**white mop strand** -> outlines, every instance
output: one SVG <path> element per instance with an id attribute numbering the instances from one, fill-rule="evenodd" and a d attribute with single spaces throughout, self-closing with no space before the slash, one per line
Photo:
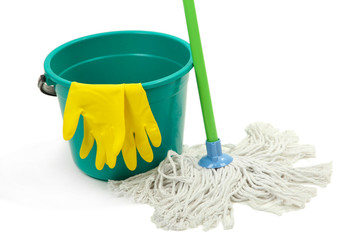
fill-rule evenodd
<path id="1" fill-rule="evenodd" d="M 137 202 L 150 204 L 155 210 L 152 220 L 158 227 L 169 230 L 184 230 L 202 225 L 205 230 L 216 227 L 221 221 L 225 229 L 231 229 L 234 223 L 233 212 L 233 203 L 240 202 L 248 205 L 255 209 L 271 212 L 279 215 L 287 211 L 303 208 L 308 201 L 316 195 L 316 188 L 308 186 L 310 184 L 324 187 L 329 183 L 332 169 L 331 163 L 307 167 L 295 168 L 291 165 L 301 159 L 315 157 L 315 149 L 309 145 L 302 145 L 298 143 L 298 137 L 292 132 L 280 132 L 268 124 L 256 123 L 246 128 L 247 136 L 239 145 L 223 145 L 223 151 L 234 157 L 233 162 L 224 168 L 216 169 L 206 169 L 198 166 L 199 159 L 207 153 L 204 144 L 184 149 L 182 156 L 170 150 L 167 157 L 157 168 L 140 175 L 135 176 L 123 181 L 110 181 L 109 185 L 116 193 L 130 197 Z"/>

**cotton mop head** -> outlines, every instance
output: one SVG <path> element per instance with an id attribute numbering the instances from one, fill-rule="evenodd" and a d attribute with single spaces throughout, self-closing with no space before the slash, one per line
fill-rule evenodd
<path id="1" fill-rule="evenodd" d="M 234 226 L 233 207 L 235 203 L 243 203 L 255 209 L 274 213 L 279 215 L 285 212 L 303 208 L 310 199 L 316 195 L 316 188 L 308 185 L 314 185 L 324 187 L 329 183 L 331 174 L 331 163 L 296 168 L 292 165 L 300 160 L 315 157 L 315 151 L 313 146 L 300 144 L 297 136 L 291 131 L 280 132 L 269 124 L 258 123 L 249 126 L 246 130 L 247 137 L 236 145 L 224 145 L 222 150 L 234 158 L 232 163 L 222 168 L 210 169 L 199 167 L 198 162 L 206 152 L 204 145 L 193 146 L 185 149 L 182 156 L 170 150 L 167 157 L 157 168 L 145 173 L 135 176 L 123 181 L 109 181 L 110 188 L 118 194 L 127 196 L 139 203 L 145 203 L 154 207 L 154 213 L 151 220 L 159 227 L 168 230 L 182 230 L 202 226 L 206 230 L 216 227 L 222 222 L 224 229 L 230 229 Z"/>

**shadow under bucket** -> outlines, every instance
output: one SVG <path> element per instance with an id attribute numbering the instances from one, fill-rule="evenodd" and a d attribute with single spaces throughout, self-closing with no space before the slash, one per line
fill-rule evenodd
<path id="1" fill-rule="evenodd" d="M 117 158 L 116 168 L 110 169 L 107 165 L 100 171 L 95 168 L 96 149 L 97 147 L 95 142 L 92 150 L 86 159 L 81 159 L 79 153 L 83 138 L 83 117 L 81 117 L 74 137 L 69 141 L 72 155 L 76 164 L 83 172 L 92 177 L 102 180 L 121 180 L 154 168 L 166 157 L 168 150 L 173 150 L 181 154 L 184 128 L 187 87 L 189 73 L 193 66 L 189 43 L 175 37 L 161 33 L 138 31 L 123 31 L 98 34 L 85 37 L 69 42 L 59 47 L 49 54 L 44 65 L 47 85 L 54 85 L 60 105 L 61 110 L 63 115 L 71 81 L 90 84 L 106 84 L 141 83 L 147 94 L 151 109 L 162 134 L 162 145 L 158 148 L 152 147 L 155 159 L 150 163 L 145 162 L 138 153 L 138 164 L 135 171 L 127 170 L 121 152 Z"/>

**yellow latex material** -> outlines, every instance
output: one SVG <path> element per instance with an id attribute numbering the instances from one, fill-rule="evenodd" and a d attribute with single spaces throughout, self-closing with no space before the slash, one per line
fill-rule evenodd
<path id="1" fill-rule="evenodd" d="M 122 151 L 123 157 L 127 168 L 133 171 L 137 166 L 137 150 L 143 159 L 150 163 L 153 159 L 153 153 L 147 135 L 155 148 L 161 146 L 161 134 L 148 102 L 147 95 L 141 84 L 98 85 L 84 84 L 73 82 L 70 88 L 65 108 L 63 123 L 63 136 L 65 140 L 69 140 L 74 136 L 81 114 L 84 120 L 84 137 L 80 151 L 80 157 L 83 159 L 87 157 L 93 146 L 95 140 L 97 144 L 97 153 L 95 165 L 98 170 L 102 170 L 106 163 L 110 168 L 115 168 L 117 155 Z"/>
<path id="2" fill-rule="evenodd" d="M 142 158 L 147 162 L 151 162 L 153 159 L 153 152 L 150 144 L 148 138 L 149 137 L 153 146 L 158 147 L 160 146 L 162 140 L 159 128 L 150 108 L 146 93 L 141 84 L 127 84 L 125 87 L 125 120 L 126 132 L 124 144 L 122 148 L 122 152 L 125 163 L 128 169 L 135 170 L 137 166 L 137 150 Z"/>
<path id="3" fill-rule="evenodd" d="M 80 157 L 83 159 L 87 157 L 93 146 L 95 139 L 97 144 L 97 152 L 95 165 L 98 170 L 102 170 L 106 162 L 110 168 L 114 168 L 116 164 L 116 159 L 121 150 L 124 143 L 125 135 L 124 100 L 124 84 L 118 85 L 96 85 L 84 84 L 73 82 L 70 88 L 65 108 L 63 123 L 63 136 L 65 140 L 69 140 L 74 136 L 81 114 L 84 120 L 84 137 L 80 151 Z"/>

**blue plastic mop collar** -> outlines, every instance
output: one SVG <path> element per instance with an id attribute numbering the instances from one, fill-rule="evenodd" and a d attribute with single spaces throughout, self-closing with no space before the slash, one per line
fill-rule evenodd
<path id="1" fill-rule="evenodd" d="M 201 167 L 208 168 L 220 168 L 225 166 L 229 164 L 233 161 L 233 159 L 230 155 L 222 153 L 222 148 L 220 138 L 218 141 L 214 142 L 210 142 L 206 141 L 206 143 L 207 155 L 200 159 L 199 164 Z"/>

